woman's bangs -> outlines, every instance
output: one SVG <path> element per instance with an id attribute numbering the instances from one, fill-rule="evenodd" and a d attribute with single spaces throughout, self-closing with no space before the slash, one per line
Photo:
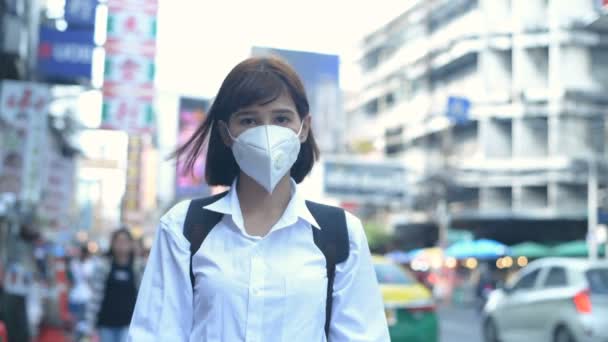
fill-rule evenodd
<path id="1" fill-rule="evenodd" d="M 229 115 L 243 108 L 254 105 L 263 105 L 272 102 L 282 95 L 287 89 L 283 81 L 276 75 L 271 72 L 265 71 L 257 71 L 257 70 L 246 74 L 241 81 L 237 84 L 235 88 L 227 102 L 231 108 L 229 110 Z"/>

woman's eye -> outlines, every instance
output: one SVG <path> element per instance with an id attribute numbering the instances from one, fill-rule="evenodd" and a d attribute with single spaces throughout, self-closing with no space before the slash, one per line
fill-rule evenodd
<path id="1" fill-rule="evenodd" d="M 291 121 L 289 117 L 285 116 L 280 116 L 275 119 L 277 123 L 282 124 L 286 124 L 290 122 Z"/>
<path id="2" fill-rule="evenodd" d="M 240 120 L 240 124 L 243 125 L 247 126 L 252 125 L 256 122 L 253 119 L 249 118 L 244 118 Z"/>

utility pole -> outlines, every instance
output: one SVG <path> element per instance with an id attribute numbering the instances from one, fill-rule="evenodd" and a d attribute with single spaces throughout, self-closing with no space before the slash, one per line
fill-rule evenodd
<path id="1" fill-rule="evenodd" d="M 598 243 L 597 239 L 598 211 L 598 193 L 597 164 L 593 158 L 588 158 L 588 197 L 587 201 L 588 211 L 588 234 L 587 241 L 588 239 L 589 256 L 590 260 L 594 261 L 598 259 Z"/>

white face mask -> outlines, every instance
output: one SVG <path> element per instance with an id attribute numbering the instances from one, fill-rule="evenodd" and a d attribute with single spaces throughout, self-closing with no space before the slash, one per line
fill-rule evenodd
<path id="1" fill-rule="evenodd" d="M 290 170 L 293 165 L 296 161 L 300 150 L 300 141 L 299 136 L 303 127 L 301 125 L 299 133 L 295 133 L 292 129 L 274 125 L 263 125 L 247 129 L 236 138 L 231 135 L 230 131 L 226 128 L 233 141 L 232 150 L 236 161 L 242 171 L 253 179 L 271 194 L 278 183 Z"/>

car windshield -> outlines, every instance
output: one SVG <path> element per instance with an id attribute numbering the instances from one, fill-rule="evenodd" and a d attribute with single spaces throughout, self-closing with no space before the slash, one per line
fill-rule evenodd
<path id="1" fill-rule="evenodd" d="M 595 294 L 603 294 L 608 295 L 608 268 L 595 268 L 587 271 L 586 273 L 586 277 L 588 281 L 591 292 Z"/>
<path id="2" fill-rule="evenodd" d="M 380 263 L 375 265 L 375 269 L 379 284 L 391 284 L 408 285 L 416 283 L 406 272 L 396 265 L 387 263 Z"/>

